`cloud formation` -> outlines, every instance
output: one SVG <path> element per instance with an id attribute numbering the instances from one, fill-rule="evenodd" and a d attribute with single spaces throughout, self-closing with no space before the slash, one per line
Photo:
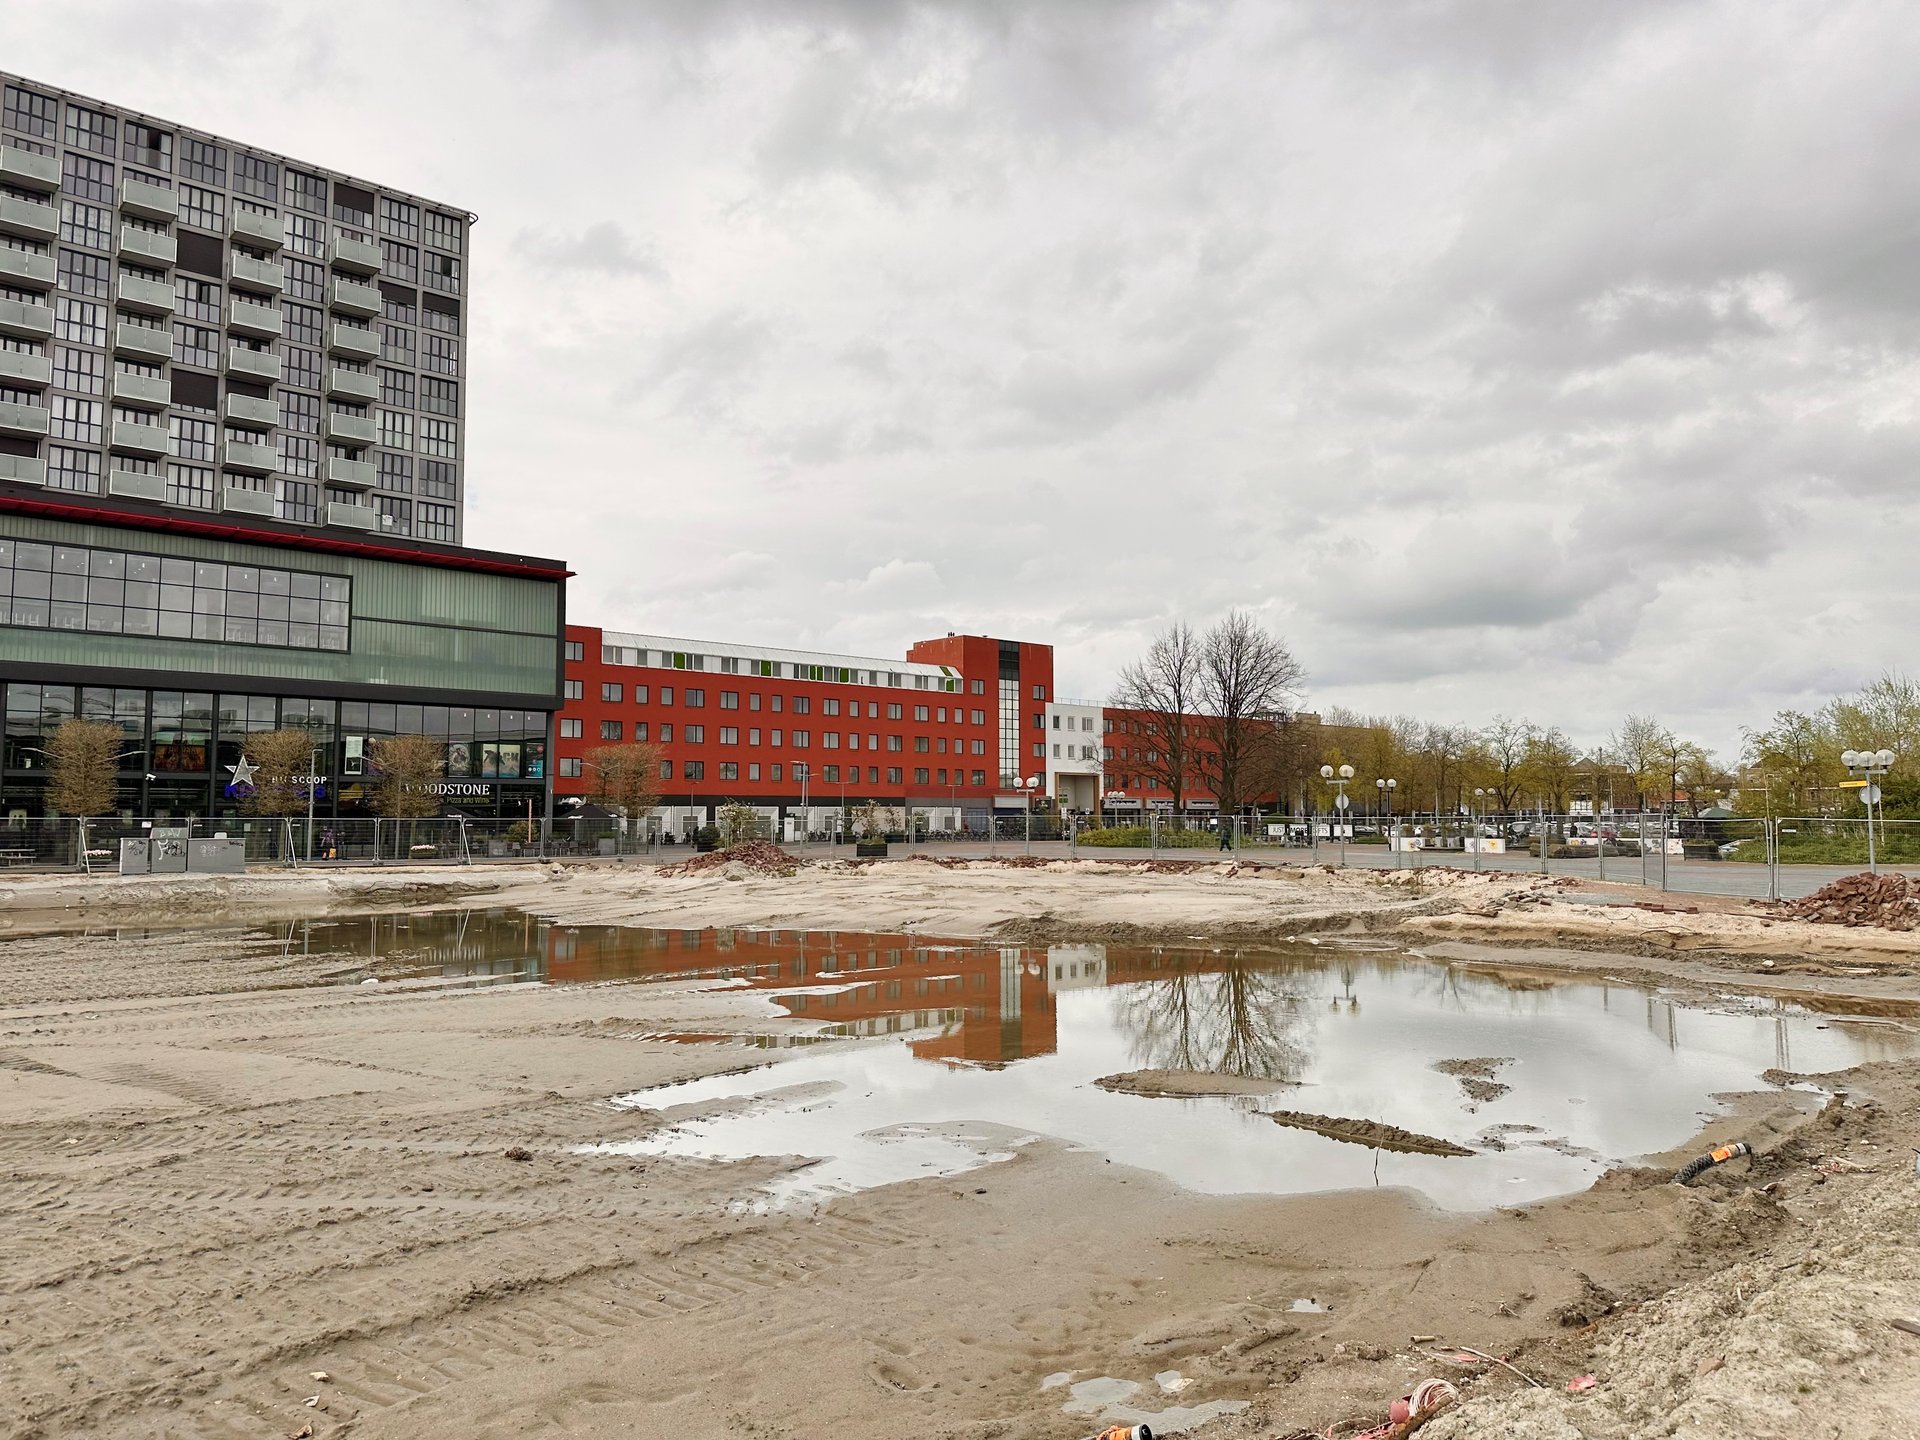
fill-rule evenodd
<path id="1" fill-rule="evenodd" d="M 1160 624 L 1250 605 L 1287 633 L 1309 669 L 1312 701 L 1469 722 L 1527 712 L 1595 740 L 1627 710 L 1654 711 L 1726 751 L 1742 725 L 1905 663 L 1919 471 L 1920 172 L 1911 163 L 1920 32 L 1901 5 L 1740 0 L 1279 3 L 1268 0 L 721 0 L 695 5 L 586 1 L 234 6 L 214 48 L 123 0 L 78 0 L 9 16 L 9 63 L 30 74 L 456 202 L 477 212 L 469 434 L 472 542 L 562 555 L 579 571 L 569 613 L 614 627 L 886 654 L 949 628 L 1054 641 L 1063 691 L 1097 695 Z M 338 42 L 377 23 L 384 43 L 365 54 Z"/>

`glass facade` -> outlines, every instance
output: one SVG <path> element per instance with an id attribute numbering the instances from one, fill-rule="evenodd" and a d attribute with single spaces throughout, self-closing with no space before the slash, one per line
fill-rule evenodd
<path id="1" fill-rule="evenodd" d="M 113 723 L 123 734 L 116 808 L 123 817 L 182 818 L 239 814 L 242 802 L 227 793 L 250 736 L 278 729 L 306 729 L 313 738 L 315 773 L 325 778 L 315 797 L 316 815 L 351 816 L 368 814 L 368 759 L 373 741 L 401 734 L 431 735 L 444 746 L 449 809 L 482 815 L 523 813 L 529 800 L 543 809 L 548 773 L 548 711 L 329 699 L 299 696 L 10 681 L 3 686 L 4 737 L 0 752 L 0 821 L 49 814 L 44 800 L 47 740 L 60 723 L 76 717 Z"/>

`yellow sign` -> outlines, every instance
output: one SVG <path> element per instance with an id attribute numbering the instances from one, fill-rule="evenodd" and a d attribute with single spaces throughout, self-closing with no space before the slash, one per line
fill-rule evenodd
<path id="1" fill-rule="evenodd" d="M 1851 779 L 1846 781 L 1838 782 L 1838 788 L 1852 788 L 1856 789 L 1865 787 L 1870 783 L 1866 780 L 1862 779 Z"/>

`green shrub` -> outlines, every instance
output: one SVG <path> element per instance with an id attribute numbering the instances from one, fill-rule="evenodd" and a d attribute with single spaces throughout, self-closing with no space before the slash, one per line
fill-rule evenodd
<path id="1" fill-rule="evenodd" d="M 1154 838 L 1149 826 L 1115 826 L 1083 830 L 1076 835 L 1076 845 L 1118 848 L 1151 848 Z M 1163 848 L 1212 848 L 1218 845 L 1218 835 L 1207 831 L 1162 828 L 1158 834 L 1158 845 Z"/>

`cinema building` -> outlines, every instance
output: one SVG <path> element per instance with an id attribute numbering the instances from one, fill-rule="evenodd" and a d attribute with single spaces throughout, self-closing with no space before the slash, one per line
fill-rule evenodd
<path id="1" fill-rule="evenodd" d="M 320 815 L 364 814 L 367 747 L 380 736 L 417 732 L 445 739 L 450 799 L 477 813 L 547 812 L 567 569 L 557 561 L 463 547 L 469 228 L 466 210 L 27 80 L 0 74 L 0 714 L 0 818 L 46 814 L 46 737 L 71 715 L 110 721 L 123 729 L 118 810 L 144 816 L 217 816 L 238 806 L 231 779 L 251 733 L 297 725 L 314 733 Z"/>

